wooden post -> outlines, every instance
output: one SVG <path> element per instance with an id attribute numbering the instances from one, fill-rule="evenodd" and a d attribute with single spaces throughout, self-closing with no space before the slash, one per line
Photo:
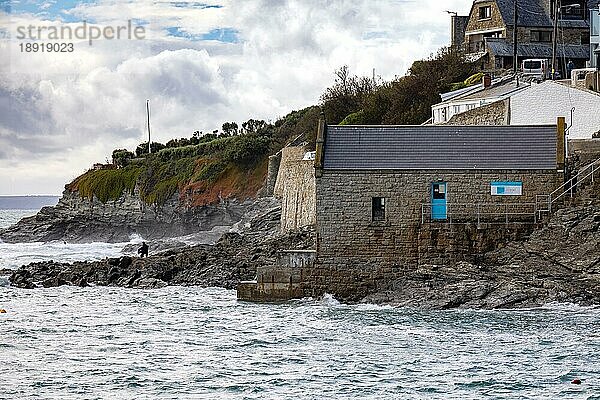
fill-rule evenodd
<path id="1" fill-rule="evenodd" d="M 565 127 L 566 129 L 565 117 L 558 117 L 557 122 L 557 169 L 564 171 L 565 165 Z"/>
<path id="2" fill-rule="evenodd" d="M 316 139 L 315 167 L 315 177 L 319 178 L 322 176 L 324 149 L 326 130 L 326 126 L 324 114 L 322 111 L 319 121 L 317 134 Z"/>

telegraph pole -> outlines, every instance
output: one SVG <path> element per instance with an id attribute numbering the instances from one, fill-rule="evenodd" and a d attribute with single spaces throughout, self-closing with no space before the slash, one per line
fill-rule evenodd
<path id="1" fill-rule="evenodd" d="M 517 60 L 518 54 L 518 43 L 517 45 L 518 37 L 517 29 L 518 17 L 518 1 L 514 0 L 514 14 L 513 37 L 513 72 L 516 78 L 518 70 L 518 64 Z"/>
<path id="2" fill-rule="evenodd" d="M 150 121 L 149 105 L 149 101 L 148 99 L 146 103 L 147 113 L 147 120 L 148 138 L 148 154 L 152 153 L 151 152 L 151 140 Z"/>
<path id="3" fill-rule="evenodd" d="M 558 25 L 558 18 L 560 10 L 560 0 L 556 0 L 556 8 L 554 11 L 554 20 L 553 35 L 552 58 L 552 67 L 551 71 L 552 75 L 551 79 L 553 80 L 555 79 L 555 75 L 557 47 Z"/>

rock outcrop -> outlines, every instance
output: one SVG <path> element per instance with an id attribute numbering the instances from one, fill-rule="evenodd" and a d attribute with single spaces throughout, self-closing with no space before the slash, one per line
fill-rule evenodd
<path id="1" fill-rule="evenodd" d="M 195 285 L 207 287 L 216 286 L 233 289 L 240 280 L 254 279 L 257 266 L 274 262 L 278 250 L 293 248 L 306 249 L 314 247 L 314 230 L 308 229 L 282 235 L 278 234 L 279 226 L 280 208 L 266 211 L 247 222 L 241 232 L 230 232 L 223 235 L 215 245 L 199 245 L 176 250 L 170 250 L 145 258 L 130 257 L 110 258 L 95 262 L 57 263 L 52 261 L 28 264 L 14 271 L 9 279 L 13 286 L 24 288 L 49 287 L 64 285 L 86 286 L 91 284 L 140 288 L 156 288 L 168 285 Z"/>
<path id="2" fill-rule="evenodd" d="M 367 296 L 363 301 L 436 309 L 455 308 L 482 308 L 486 309 L 535 307 L 552 302 L 566 302 L 584 305 L 600 305 L 600 207 L 596 205 L 574 207 L 558 211 L 544 228 L 536 231 L 526 241 L 510 243 L 505 247 L 482 255 L 476 263 L 461 262 L 449 265 L 422 265 L 417 268 L 407 268 L 401 278 L 391 284 L 389 289 Z"/>
<path id="3" fill-rule="evenodd" d="M 34 216 L 25 218 L 15 225 L 0 232 L 0 239 L 6 242 L 28 242 L 62 240 L 73 243 L 82 242 L 128 242 L 133 234 L 137 234 L 149 240 L 182 236 L 203 231 L 208 231 L 217 226 L 230 226 L 240 221 L 245 214 L 252 211 L 272 207 L 275 201 L 269 198 L 242 202 L 234 200 L 224 200 L 219 204 L 200 207 L 185 207 L 176 196 L 161 206 L 146 205 L 137 194 L 123 194 L 119 200 L 102 203 L 96 199 L 91 200 L 82 197 L 76 192 L 66 190 L 56 206 L 43 208 Z"/>

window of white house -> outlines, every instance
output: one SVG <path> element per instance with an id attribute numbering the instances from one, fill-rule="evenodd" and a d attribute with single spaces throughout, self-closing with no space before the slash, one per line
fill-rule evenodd
<path id="1" fill-rule="evenodd" d="M 372 221 L 385 221 L 385 198 L 381 197 L 373 197 L 372 200 Z"/>
<path id="2" fill-rule="evenodd" d="M 591 35 L 594 36 L 599 36 L 600 34 L 600 9 L 596 9 L 594 10 L 590 10 L 591 15 L 590 16 L 590 25 Z"/>
<path id="3" fill-rule="evenodd" d="M 479 7 L 479 20 L 490 19 L 491 17 L 491 6 L 482 6 L 484 7 Z"/>

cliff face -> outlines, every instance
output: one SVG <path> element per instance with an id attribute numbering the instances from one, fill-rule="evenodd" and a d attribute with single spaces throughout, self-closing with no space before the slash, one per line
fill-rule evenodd
<path id="1" fill-rule="evenodd" d="M 162 206 L 148 205 L 141 200 L 138 192 L 124 194 L 117 200 L 103 203 L 95 199 L 82 198 L 79 193 L 66 190 L 58 204 L 53 207 L 44 207 L 37 215 L 23 219 L 15 225 L 0 232 L 0 239 L 6 242 L 27 242 L 61 240 L 72 242 L 127 242 L 132 234 L 138 234 L 147 239 L 156 239 L 180 236 L 212 229 L 213 227 L 231 225 L 239 221 L 246 212 L 253 207 L 254 201 L 224 200 L 217 204 L 194 207 L 183 206 L 176 195 L 167 201 Z"/>

